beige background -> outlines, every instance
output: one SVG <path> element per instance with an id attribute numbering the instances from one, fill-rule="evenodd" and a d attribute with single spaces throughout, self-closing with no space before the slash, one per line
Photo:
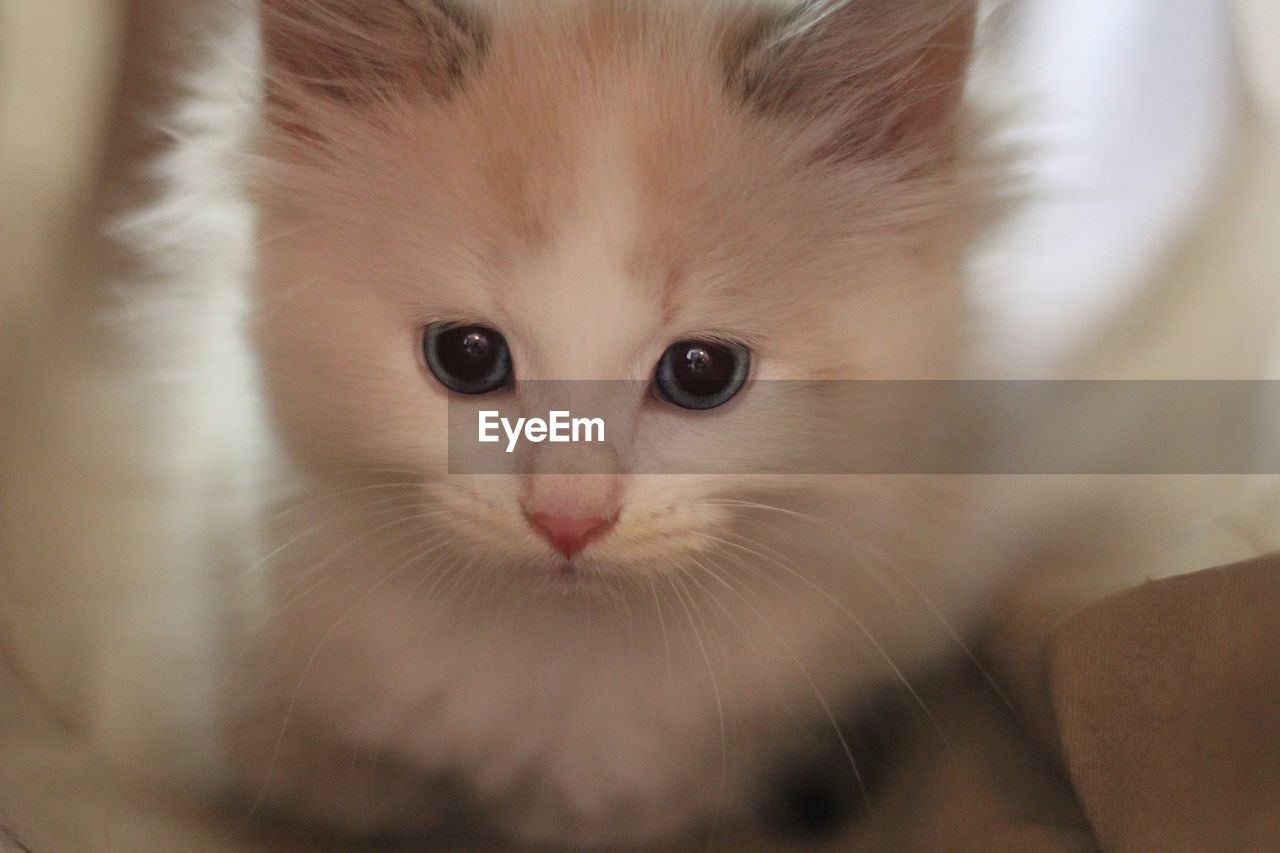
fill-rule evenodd
<path id="1" fill-rule="evenodd" d="M 81 209 L 90 192 L 113 99 L 121 25 L 120 3 L 109 0 L 0 0 L 0 319 L 6 343 L 13 344 L 15 301 L 31 299 L 54 273 L 58 259 L 67 255 Z"/>

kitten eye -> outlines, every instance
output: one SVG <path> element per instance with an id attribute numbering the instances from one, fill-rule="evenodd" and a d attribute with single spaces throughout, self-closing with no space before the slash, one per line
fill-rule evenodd
<path id="1" fill-rule="evenodd" d="M 482 395 L 505 388 L 512 384 L 514 377 L 512 358 L 507 342 L 501 333 L 483 326 L 461 326 L 442 323 L 429 326 L 424 333 L 424 353 L 427 366 L 438 381 L 448 389 L 465 395 Z"/>
<path id="2" fill-rule="evenodd" d="M 714 409 L 727 403 L 740 392 L 746 381 L 750 367 L 750 353 L 744 348 L 728 344 L 699 341 L 681 341 L 668 348 L 659 361 L 654 382 L 654 393 L 659 398 L 685 409 L 700 411 Z"/>

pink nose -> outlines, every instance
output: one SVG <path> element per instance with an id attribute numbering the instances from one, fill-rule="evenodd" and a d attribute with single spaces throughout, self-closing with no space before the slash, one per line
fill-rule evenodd
<path id="1" fill-rule="evenodd" d="M 611 519 L 595 518 L 582 518 L 533 513 L 527 516 L 530 524 L 538 533 L 548 540 L 553 547 L 567 557 L 572 557 L 583 550 L 590 542 L 601 537 L 614 526 L 615 521 Z"/>

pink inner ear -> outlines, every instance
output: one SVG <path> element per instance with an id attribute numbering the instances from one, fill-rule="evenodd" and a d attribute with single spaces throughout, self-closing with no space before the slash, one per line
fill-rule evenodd
<path id="1" fill-rule="evenodd" d="M 741 73 L 751 97 L 768 110 L 802 113 L 834 127 L 831 137 L 817 154 L 817 159 L 873 158 L 912 149 L 938 152 L 948 149 L 971 55 L 977 14 L 977 0 L 899 0 L 894 4 L 819 0 L 780 37 L 766 38 L 759 53 L 746 59 Z"/>
<path id="2" fill-rule="evenodd" d="M 898 57 L 882 66 L 882 78 L 871 77 L 865 81 L 853 81 L 850 85 L 881 91 L 877 102 L 858 112 L 839 134 L 818 155 L 819 159 L 842 159 L 848 157 L 879 157 L 905 151 L 930 151 L 940 153 L 949 150 L 954 137 L 955 121 L 963 95 L 976 20 L 975 10 L 969 10 L 949 21 L 919 52 Z"/>
<path id="3" fill-rule="evenodd" d="M 263 37 L 270 93 L 277 101 L 285 100 L 297 108 L 310 97 L 354 105 L 398 97 L 445 96 L 456 86 L 469 61 L 481 52 L 479 29 L 467 27 L 430 0 L 262 0 Z"/>
<path id="4" fill-rule="evenodd" d="M 940 130 L 946 133 L 958 109 L 964 92 L 966 76 L 971 58 L 976 20 L 976 9 L 972 6 L 959 14 L 938 31 L 920 56 L 917 64 L 904 79 L 904 87 L 915 94 L 907 97 L 900 134 L 906 137 L 931 135 Z"/>

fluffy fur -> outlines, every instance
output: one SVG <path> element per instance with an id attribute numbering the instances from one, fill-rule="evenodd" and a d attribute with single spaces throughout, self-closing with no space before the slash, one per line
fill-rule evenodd
<path id="1" fill-rule="evenodd" d="M 457 820 L 527 842 L 608 846 L 664 839 L 757 814 L 769 773 L 807 751 L 835 714 L 951 655 L 992 580 L 968 559 L 971 526 L 962 482 L 922 477 L 641 475 L 620 465 L 603 475 L 447 476 L 447 395 L 419 365 L 417 334 L 433 320 L 477 320 L 504 330 L 522 379 L 647 379 L 666 344 L 688 336 L 727 336 L 753 347 L 757 380 L 951 377 L 964 360 L 960 264 L 982 194 L 969 172 L 961 99 L 974 5 L 960 0 L 781 3 L 548 0 L 461 3 L 264 0 L 260 31 L 244 19 L 228 43 L 266 46 L 238 77 L 221 61 L 205 73 L 178 124 L 184 140 L 163 166 L 170 199 L 126 224 L 149 258 L 150 278 L 109 300 L 117 357 L 88 370 L 71 347 L 46 407 L 19 436 L 21 468 L 93 519 L 70 542 L 52 501 L 6 517 L 12 566 L 58 566 L 73 587 L 106 564 L 103 596 L 69 595 L 79 631 L 36 624 L 37 569 L 12 571 L 14 633 L 32 657 L 109 658 L 100 682 L 45 685 L 119 753 L 241 792 L 248 804 L 362 832 L 430 831 Z M 811 448 L 849 415 L 813 397 L 770 408 L 748 392 L 727 412 L 702 417 L 636 398 L 625 422 L 632 459 L 655 471 L 739 448 Z M 575 584 L 557 580 L 556 558 L 522 517 L 529 504 L 618 511 L 618 527 L 584 553 Z M 86 406 L 75 388 L 99 398 L 97 443 L 72 437 Z M 57 434 L 83 450 L 69 461 Z"/>

